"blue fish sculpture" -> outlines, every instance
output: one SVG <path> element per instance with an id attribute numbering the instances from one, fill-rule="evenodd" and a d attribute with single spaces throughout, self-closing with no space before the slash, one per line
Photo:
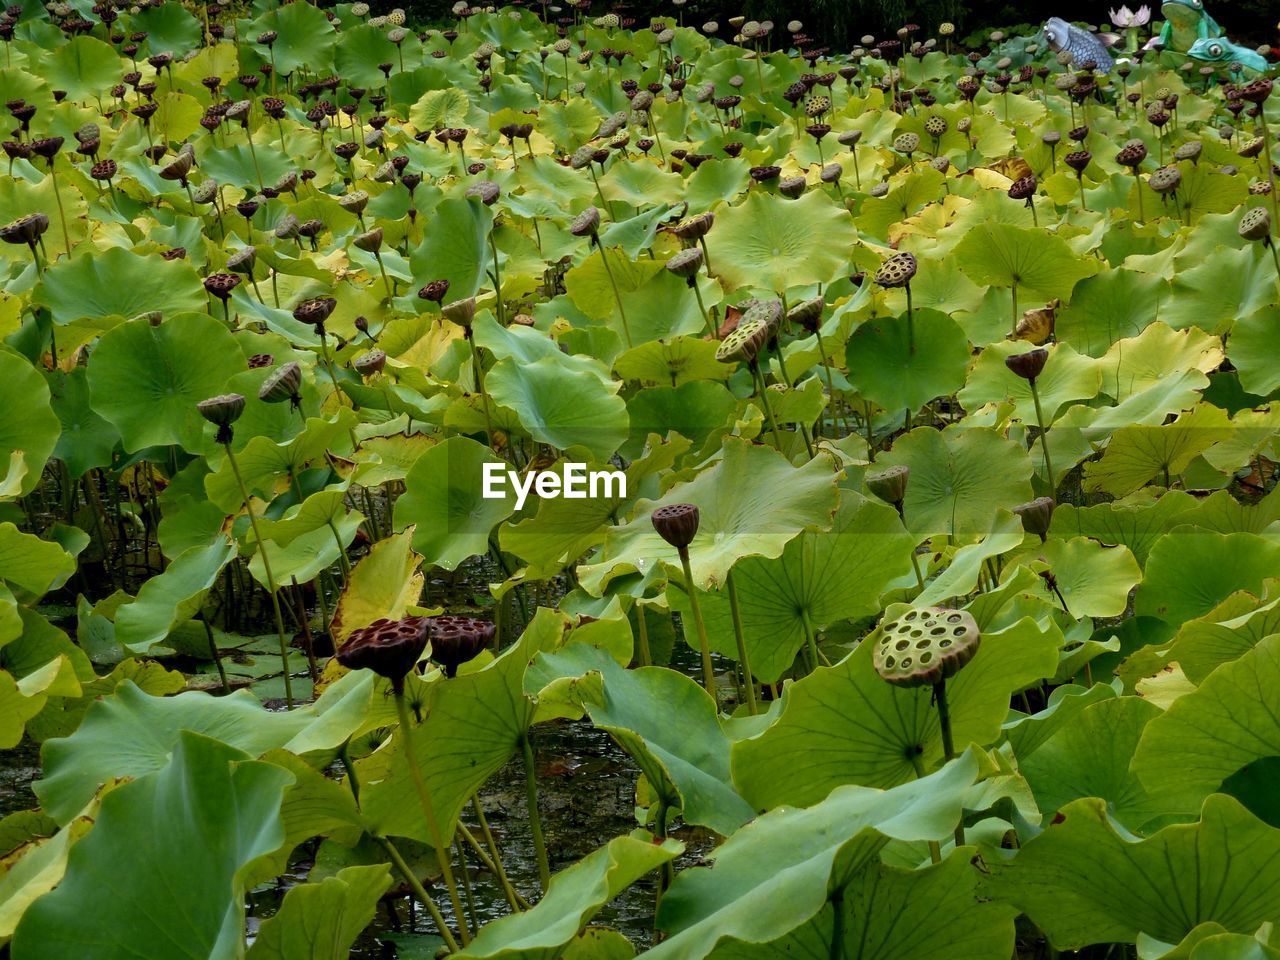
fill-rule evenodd
<path id="1" fill-rule="evenodd" d="M 1120 38 L 1110 34 L 1096 35 L 1086 30 L 1076 27 L 1057 17 L 1048 18 L 1043 32 L 1049 45 L 1055 51 L 1067 51 L 1071 57 L 1072 65 L 1078 67 L 1088 61 L 1096 61 L 1098 69 L 1105 72 L 1110 70 L 1114 64 L 1114 60 L 1108 49 L 1107 39 L 1114 42 Z"/>

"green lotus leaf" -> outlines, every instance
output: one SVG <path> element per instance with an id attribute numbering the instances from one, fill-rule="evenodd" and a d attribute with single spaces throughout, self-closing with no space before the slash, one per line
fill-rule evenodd
<path id="1" fill-rule="evenodd" d="M 1085 465 L 1085 490 L 1107 492 L 1119 498 L 1134 492 L 1151 480 L 1162 477 L 1167 487 L 1173 477 L 1181 476 L 1195 458 L 1217 442 L 1230 437 L 1231 429 L 1227 412 L 1208 404 L 1199 404 L 1169 424 L 1123 427 L 1114 433 L 1101 460 Z"/>
<path id="2" fill-rule="evenodd" d="M 1026 424 L 1036 425 L 1037 418 L 1029 382 L 1013 373 L 1005 364 L 1005 358 L 1027 352 L 1027 345 L 1019 342 L 1004 342 L 987 347 L 976 361 L 967 381 L 957 395 L 962 405 L 971 412 L 984 404 L 1007 402 L 1012 405 L 1012 415 Z M 1047 427 L 1055 420 L 1060 410 L 1072 401 L 1091 400 L 1097 395 L 1102 385 L 1103 369 L 1099 361 L 1079 354 L 1068 344 L 1057 344 L 1050 349 L 1050 357 L 1036 385 Z"/>
<path id="3" fill-rule="evenodd" d="M 1081 280 L 1059 313 L 1056 322 L 1056 330 L 1059 340 L 1090 356 L 1102 356 L 1120 339 L 1136 336 L 1157 319 L 1168 305 L 1170 295 L 1169 284 L 1158 275 L 1118 267 Z"/>
<path id="4" fill-rule="evenodd" d="M 44 810 L 59 823 L 66 824 L 82 810 L 102 785 L 117 777 L 139 778 L 161 769 L 179 746 L 182 732 L 214 737 L 229 747 L 257 756 L 279 746 L 301 755 L 315 751 L 327 759 L 364 721 L 373 690 L 369 676 L 352 676 L 329 687 L 316 703 L 285 713 L 268 711 L 246 690 L 221 698 L 192 692 L 171 696 L 151 696 L 130 681 L 123 682 L 112 695 L 93 703 L 77 731 L 68 738 L 50 741 L 45 747 L 45 777 L 33 786 Z"/>
<path id="5" fill-rule="evenodd" d="M 1223 359 L 1222 344 L 1220 340 L 1194 328 L 1176 331 L 1161 322 L 1152 322 L 1139 335 L 1115 343 L 1102 358 L 1100 365 L 1103 372 L 1102 392 L 1122 404 L 1188 371 L 1210 374 L 1220 366 Z"/>
<path id="6" fill-rule="evenodd" d="M 1273 598 L 1276 582 L 1268 579 L 1264 595 L 1260 597 L 1245 591 L 1236 591 L 1204 615 L 1181 625 L 1167 651 L 1170 661 L 1176 661 L 1191 682 L 1198 685 L 1219 666 L 1237 659 L 1258 644 L 1264 638 L 1280 631 L 1280 598 Z"/>
<path id="7" fill-rule="evenodd" d="M 375 28 L 367 24 L 344 28 L 335 52 L 336 73 L 353 84 L 367 88 L 375 88 L 383 82 L 383 76 L 377 67 L 378 63 L 395 61 L 397 48 L 386 37 L 386 31 Z"/>
<path id="8" fill-rule="evenodd" d="M 905 317 L 871 319 L 856 329 L 847 342 L 846 358 L 849 380 L 857 392 L 879 406 L 892 410 L 917 410 L 935 397 L 949 395 L 964 385 L 970 357 L 969 345 L 963 329 L 947 315 L 933 310 L 915 309 L 913 322 L 909 324 Z"/>
<path id="9" fill-rule="evenodd" d="M 485 273 L 490 263 L 488 240 L 494 217 L 489 208 L 464 197 L 447 197 L 436 207 L 424 229 L 423 240 L 411 249 L 410 262 L 416 283 L 421 284 L 440 279 L 449 280 L 449 300 L 460 299 L 474 295 L 486 281 Z"/>
<path id="10" fill-rule="evenodd" d="M 778 557 L 787 543 L 805 529 L 829 529 L 837 507 L 836 476 L 821 456 L 797 469 L 772 449 L 726 438 L 721 461 L 686 483 L 676 485 L 658 501 L 640 501 L 634 519 L 609 531 L 603 547 L 588 565 L 577 568 L 581 585 L 598 596 L 615 574 L 648 569 L 652 563 L 677 563 L 675 551 L 655 532 L 649 516 L 664 504 L 687 502 L 700 507 L 700 528 L 689 549 L 695 585 L 704 590 L 723 583 L 730 567 L 746 556 Z M 754 482 L 744 490 L 732 480 L 749 476 Z"/>
<path id="11" fill-rule="evenodd" d="M 805 618 L 816 631 L 845 620 L 855 620 L 879 612 L 881 595 L 893 581 L 912 572 L 910 557 L 914 544 L 892 508 L 845 491 L 831 530 L 802 533 L 786 545 L 780 558 L 769 560 L 748 556 L 733 566 L 732 574 L 739 597 L 744 636 L 753 674 L 764 682 L 776 682 L 791 665 L 806 640 Z M 727 591 L 701 594 L 700 602 L 712 650 L 736 661 L 738 655 Z M 687 642 L 696 649 L 698 643 L 684 590 L 669 589 L 668 602 L 682 613 Z"/>
<path id="12" fill-rule="evenodd" d="M 61 260 L 50 266 L 36 295 L 37 301 L 50 309 L 55 323 L 64 325 L 86 318 L 95 320 L 112 317 L 132 318 L 156 311 L 169 319 L 188 311 L 203 311 L 207 301 L 199 277 L 187 260 L 166 261 L 158 256 L 143 256 L 122 247 L 110 247 L 104 251 Z"/>
<path id="13" fill-rule="evenodd" d="M 990 530 L 977 542 L 963 545 L 954 551 L 946 568 L 926 583 L 925 588 L 913 601 L 917 606 L 939 605 L 953 598 L 970 594 L 976 589 L 986 563 L 1015 549 L 1022 544 L 1025 535 L 1020 518 L 1002 508 L 996 514 Z M 1011 584 L 1021 578 L 1015 567 L 1015 574 L 1005 582 Z"/>
<path id="14" fill-rule="evenodd" d="M 36 598 L 63 584 L 74 574 L 76 567 L 74 556 L 58 544 L 21 531 L 12 523 L 3 521 L 0 525 L 0 579 L 21 592 Z"/>
<path id="15" fill-rule="evenodd" d="M 714 960 L 769 960 L 793 956 L 824 957 L 832 943 L 836 909 L 842 910 L 841 956 L 854 960 L 902 960 L 920 958 L 981 960 L 1011 952 L 1014 939 L 1013 910 L 1008 905 L 980 896 L 978 871 L 961 855 L 954 852 L 941 863 L 916 870 L 875 863 L 863 867 L 846 886 L 838 905 L 827 905 L 805 925 L 778 940 L 762 945 L 725 941 L 707 955 Z M 914 922 L 900 922 L 908 914 Z"/>
<path id="16" fill-rule="evenodd" d="M 516 753 L 527 734 L 534 706 L 522 689 L 526 666 L 539 650 L 563 640 L 562 618 L 548 610 L 537 615 L 519 640 L 481 669 L 430 685 L 425 693 L 424 720 L 413 732 L 412 742 L 443 836 L 451 836 L 462 809 L 476 791 Z M 403 733 L 399 731 L 392 750 L 381 750 L 356 765 L 361 785 L 361 807 L 372 829 L 386 835 L 405 836 L 429 844 L 430 836 L 404 752 Z"/>
<path id="17" fill-rule="evenodd" d="M 60 423 L 51 406 L 49 389 L 40 375 L 26 359 L 8 350 L 0 350 L 0 402 L 7 413 L 0 424 L 0 456 L 11 461 L 15 455 L 20 456 L 23 472 L 18 478 L 18 491 L 23 495 L 31 493 L 40 481 L 41 473 L 60 436 Z"/>
<path id="18" fill-rule="evenodd" d="M 1219 534 L 1183 528 L 1171 531 L 1155 542 L 1148 557 L 1143 581 L 1135 599 L 1135 612 L 1140 616 L 1152 616 L 1179 625 L 1204 614 L 1236 590 L 1247 590 L 1259 595 L 1265 579 L 1280 568 L 1280 545 L 1251 533 Z"/>
<path id="19" fill-rule="evenodd" d="M 1019 769 L 1034 791 L 1039 808 L 1047 816 L 1082 797 L 1096 797 L 1105 799 L 1113 816 L 1132 830 L 1137 831 L 1161 814 L 1180 811 L 1169 804 L 1164 794 L 1149 792 L 1131 770 L 1131 761 L 1145 726 L 1163 711 L 1138 697 L 1113 697 L 1083 707 L 1027 757 L 1019 756 Z"/>
<path id="20" fill-rule="evenodd" d="M 613 164 L 600 180 L 600 190 L 611 209 L 620 204 L 624 211 L 627 205 L 637 208 L 654 203 L 672 204 L 682 199 L 685 181 L 676 174 L 664 171 L 651 162 L 641 160 Z"/>
<path id="21" fill-rule="evenodd" d="M 453 570 L 467 557 L 488 552 L 489 535 L 495 526 L 514 512 L 515 497 L 507 483 L 498 488 L 506 493 L 500 500 L 483 498 L 483 466 L 487 463 L 499 464 L 505 469 L 508 465 L 479 443 L 463 437 L 451 437 L 427 451 L 417 460 L 405 480 L 406 491 L 396 502 L 394 518 L 397 530 L 414 524 L 413 548 L 427 562 Z"/>
<path id="22" fill-rule="evenodd" d="M 688 336 L 678 336 L 667 340 L 650 341 L 624 353 L 614 361 L 614 370 L 621 378 L 647 384 L 668 385 L 675 388 L 697 380 L 718 380 L 727 378 L 732 371 L 729 366 L 716 360 L 717 343 Z"/>
<path id="23" fill-rule="evenodd" d="M 1046 301 L 1055 297 L 1066 300 L 1077 282 L 1098 272 L 1092 263 L 1075 255 L 1064 239 L 1056 235 L 1003 223 L 981 223 L 969 230 L 952 252 L 969 278 L 981 286 L 1016 287 L 1019 308 L 1033 306 L 1036 299 Z"/>
<path id="24" fill-rule="evenodd" d="M 409 120 L 418 130 L 428 130 L 465 125 L 472 104 L 466 92 L 455 87 L 426 91 L 410 110 Z"/>
<path id="25" fill-rule="evenodd" d="M 821 802 L 806 809 L 787 807 L 766 814 L 727 840 L 714 852 L 714 866 L 683 870 L 663 899 L 656 923 L 670 935 L 647 954 L 654 960 L 667 960 L 705 957 L 725 942 L 770 943 L 801 927 L 822 911 L 832 892 L 856 885 L 857 869 L 874 861 L 889 838 L 912 841 L 948 839 L 960 817 L 964 793 L 976 778 L 976 760 L 970 752 L 930 776 L 882 792 L 852 785 L 838 788 Z"/>
<path id="26" fill-rule="evenodd" d="M 721 383 L 694 380 L 677 387 L 655 387 L 639 391 L 627 404 L 631 431 L 630 450 L 640 449 L 650 434 L 665 435 L 673 431 L 693 441 L 695 446 L 700 446 L 714 433 L 731 424 L 739 402 Z M 781 418 L 781 410 L 774 411 Z"/>
<path id="27" fill-rule="evenodd" d="M 171 53 L 175 58 L 183 57 L 200 46 L 202 35 L 201 23 L 181 5 L 165 3 L 158 6 L 146 8 L 130 20 L 131 29 L 147 32 L 147 43 L 150 51 Z"/>
<path id="28" fill-rule="evenodd" d="M 1197 823 L 1169 826 L 1141 841 L 1113 826 L 1105 800 L 1096 797 L 1077 800 L 1063 808 L 1056 823 L 1023 845 L 1015 859 L 995 864 L 989 891 L 1015 905 L 1043 930 L 1056 949 L 1075 949 L 1098 942 L 1134 942 L 1140 933 L 1173 944 L 1201 923 L 1213 921 L 1230 931 L 1252 933 L 1275 912 L 1270 891 L 1280 880 L 1280 833 L 1255 818 L 1234 799 L 1217 793 L 1206 800 Z"/>
<path id="29" fill-rule="evenodd" d="M 120 60 L 113 48 L 96 37 L 81 35 L 62 45 L 41 60 L 39 72 L 52 88 L 66 90 L 73 101 L 102 97 L 120 78 Z"/>
<path id="30" fill-rule="evenodd" d="M 1264 307 L 1251 313 L 1239 315 L 1232 327 L 1227 346 L 1229 356 L 1238 370 L 1242 387 L 1252 393 L 1262 396 L 1269 396 L 1280 388 L 1280 347 L 1270 323 L 1275 317 L 1275 307 Z"/>
<path id="31" fill-rule="evenodd" d="M 747 187 L 750 181 L 749 172 L 750 165 L 747 160 L 740 158 L 725 158 L 702 163 L 687 180 L 683 197 L 688 203 L 691 212 L 701 212 L 711 209 L 719 203 L 728 202 L 739 196 Z"/>
<path id="32" fill-rule="evenodd" d="M 1244 248 L 1236 250 L 1220 248 L 1201 261 L 1177 273 L 1173 280 L 1169 302 L 1161 312 L 1160 319 L 1174 328 L 1196 327 L 1215 335 L 1226 332 L 1238 317 L 1245 317 L 1280 302 L 1280 295 L 1275 282 L 1275 266 L 1261 249 Z"/>
<path id="33" fill-rule="evenodd" d="M 1031 461 L 1023 448 L 988 429 L 952 425 L 942 431 L 920 427 L 898 438 L 890 451 L 876 461 L 885 465 L 907 465 L 911 472 L 904 505 L 905 524 L 918 540 L 939 533 L 962 537 L 989 533 L 1000 508 L 1008 509 L 1031 499 Z"/>
<path id="34" fill-rule="evenodd" d="M 346 960 L 356 939 L 373 918 L 380 899 L 392 882 L 389 864 L 349 867 L 316 883 L 307 883 L 294 887 L 285 895 L 278 913 L 262 922 L 246 960 Z"/>
<path id="35" fill-rule="evenodd" d="M 1194 810 L 1198 803 L 1244 766 L 1276 755 L 1275 746 L 1280 730 L 1268 693 L 1280 678 L 1280 633 L 1264 639 L 1245 654 L 1213 671 L 1197 689 L 1179 698 L 1148 725 L 1134 755 L 1133 768 L 1147 790 L 1177 811 Z"/>
<path id="36" fill-rule="evenodd" d="M 1196 943 L 1189 956 L 1189 960 L 1280 960 L 1280 951 L 1259 941 L 1252 935 L 1223 933 L 1208 936 Z"/>
<path id="37" fill-rule="evenodd" d="M 406 614 L 410 606 L 416 604 L 421 596 L 424 577 L 418 570 L 422 559 L 411 550 L 412 529 L 377 542 L 351 571 L 329 627 L 330 633 L 339 641 L 344 640 L 353 630 L 365 627 L 379 619 L 398 619 Z"/>
<path id="38" fill-rule="evenodd" d="M 208 592 L 215 584 L 223 569 L 237 554 L 235 544 L 224 535 L 219 535 L 209 546 L 193 546 L 174 559 L 164 572 L 147 580 L 140 589 L 137 599 L 120 607 L 115 615 L 115 639 L 132 653 L 145 653 L 153 646 L 164 641 L 172 630 L 200 612 Z"/>
<path id="39" fill-rule="evenodd" d="M 109 465 L 119 437 L 115 427 L 92 409 L 86 368 L 78 367 L 68 373 L 59 373 L 49 376 L 50 405 L 61 424 L 61 431 L 53 451 L 55 456 L 64 463 L 73 478 L 78 478 L 91 469 Z M 28 427 L 41 421 L 34 413 L 21 426 Z M 31 443 L 27 441 L 21 445 L 23 449 L 30 449 Z M 12 375 L 4 379 L 9 383 L 14 383 L 15 379 Z"/>
<path id="40" fill-rule="evenodd" d="M 1072 617 L 1118 617 L 1126 611 L 1130 593 L 1142 578 L 1142 572 L 1132 553 L 1124 546 L 1106 546 L 1084 536 L 1067 539 L 1054 538 L 1045 543 L 1036 545 L 1021 558 L 1044 563 L 1053 577 Z"/>
<path id="41" fill-rule="evenodd" d="M 1053 513 L 1050 536 L 1073 536 L 1089 537 L 1107 545 L 1123 545 L 1129 548 L 1140 566 L 1145 566 L 1151 548 L 1160 537 L 1179 524 L 1190 522 L 1190 515 L 1197 505 L 1196 499 L 1183 491 L 1173 490 L 1157 495 L 1155 490 L 1146 488 L 1120 500 L 1081 507 L 1068 503 L 1059 504 Z"/>
<path id="42" fill-rule="evenodd" d="M 317 498 L 326 499 L 323 492 L 303 503 L 303 511 L 289 520 L 278 521 L 271 525 L 284 539 L 275 539 L 264 531 L 262 542 L 255 544 L 255 551 L 249 563 L 250 573 L 259 584 L 268 589 L 274 584 L 277 589 L 295 580 L 299 583 L 311 582 L 323 570 L 338 562 L 340 556 L 345 555 L 365 518 L 359 512 L 353 511 L 333 515 L 308 509 L 308 504 Z M 340 512 L 343 499 L 339 496 L 335 499 L 327 499 L 327 504 Z M 267 574 L 264 552 L 271 565 L 271 577 Z"/>
<path id="43" fill-rule="evenodd" d="M 733 774 L 740 792 L 757 808 L 815 803 L 839 785 L 852 783 L 885 788 L 905 783 L 942 761 L 943 747 L 937 711 L 931 706 L 931 689 L 899 687 L 886 683 L 872 667 L 871 644 L 863 643 L 835 667 L 820 669 L 787 688 L 781 716 L 760 735 L 736 742 L 733 751 Z M 946 683 L 955 744 L 994 743 L 1007 716 L 1010 695 L 1056 671 L 1060 633 L 1054 628 L 1042 629 L 1028 616 L 1005 630 L 984 635 L 975 659 Z"/>
<path id="44" fill-rule="evenodd" d="M 581 375 L 574 364 L 562 362 L 558 353 L 530 363 L 519 363 L 509 359 L 498 362 L 486 375 L 485 385 L 493 402 L 514 411 L 522 427 L 537 441 L 570 453 L 576 449 L 585 450 L 598 462 L 605 462 L 626 439 L 628 424 L 626 404 L 617 394 L 619 384 Z"/>
<path id="45" fill-rule="evenodd" d="M 821 191 L 813 190 L 794 201 L 754 190 L 741 205 L 723 210 L 718 216 L 715 229 L 708 242 L 710 254 L 710 272 L 730 287 L 755 287 L 781 293 L 795 286 L 829 281 L 848 259 L 848 250 L 857 242 L 857 231 L 849 214 Z"/>
<path id="46" fill-rule="evenodd" d="M 1054 688 L 1044 708 L 1033 714 L 1017 714 L 1004 724 L 1004 732 L 1020 764 L 1031 757 L 1054 736 L 1068 727 L 1087 706 L 1119 696 L 1118 691 L 1111 685 L 1097 683 L 1089 687 L 1065 684 Z"/>
<path id="47" fill-rule="evenodd" d="M 35 958 L 74 956 L 119 960 L 163 949 L 172 957 L 235 958 L 242 951 L 245 895 L 244 872 L 254 859 L 274 851 L 285 839 L 278 807 L 292 775 L 278 766 L 258 761 L 237 748 L 190 731 L 176 732 L 170 755 L 162 757 L 155 770 L 105 795 L 92 832 L 70 849 L 66 877 L 55 890 L 29 906 L 15 933 L 14 950 Z M 181 936 L 155 907 L 156 902 L 168 902 L 184 916 Z M 119 864 L 141 857 L 149 869 L 120 875 Z M 190 851 L 204 850 L 201 871 L 189 870 Z M 110 886 L 110 899 L 96 894 Z"/>
<path id="48" fill-rule="evenodd" d="M 118 428 L 126 451 L 135 451 L 152 446 L 174 444 L 194 453 L 206 449 L 206 422 L 195 406 L 201 401 L 221 393 L 229 377 L 244 369 L 243 354 L 225 326 L 207 314 L 181 313 L 154 327 L 146 318 L 116 326 L 102 338 L 89 363 L 88 380 L 93 409 Z"/>
<path id="49" fill-rule="evenodd" d="M 0 671 L 0 749 L 10 750 L 21 742 L 26 724 L 42 710 L 47 700 L 44 695 L 25 695 L 19 685 L 9 673 Z"/>
<path id="50" fill-rule="evenodd" d="M 237 34 L 247 37 L 254 37 L 264 30 L 276 30 L 279 35 L 273 46 L 273 64 L 276 72 L 286 76 L 300 70 L 318 74 L 332 71 L 337 35 L 336 29 L 320 9 L 309 5 L 292 9 L 293 5 L 282 5 L 251 22 L 237 22 Z"/>
<path id="51" fill-rule="evenodd" d="M 456 956 L 504 960 L 550 960 L 569 955 L 565 950 L 601 908 L 638 879 L 681 853 L 684 845 L 674 840 L 656 842 L 646 833 L 639 831 L 629 836 L 617 837 L 553 877 L 545 895 L 533 909 L 503 918 L 485 926 L 472 943 Z M 591 949 L 587 955 L 602 956 Z"/>

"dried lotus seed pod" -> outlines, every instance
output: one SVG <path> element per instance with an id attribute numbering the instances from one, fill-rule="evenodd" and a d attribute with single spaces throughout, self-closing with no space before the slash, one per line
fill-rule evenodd
<path id="1" fill-rule="evenodd" d="M 881 625 L 873 652 L 874 668 L 882 679 L 894 685 L 908 687 L 933 686 L 954 675 L 971 660 L 979 648 L 981 636 L 977 623 L 967 611 L 930 607 L 909 610 L 897 619 Z"/>

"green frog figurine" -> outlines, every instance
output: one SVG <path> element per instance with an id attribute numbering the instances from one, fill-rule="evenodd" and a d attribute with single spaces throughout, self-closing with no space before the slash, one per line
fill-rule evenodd
<path id="1" fill-rule="evenodd" d="M 1229 71 L 1233 78 L 1238 74 L 1245 79 L 1253 79 L 1266 73 L 1270 67 L 1267 60 L 1255 50 L 1234 43 L 1224 37 L 1196 39 L 1186 53 L 1191 59 L 1218 66 Z"/>
<path id="2" fill-rule="evenodd" d="M 1161 14 L 1166 18 L 1157 42 L 1164 51 L 1187 54 L 1195 41 L 1223 37 L 1223 31 L 1214 19 L 1204 9 L 1203 0 L 1166 0 L 1161 6 Z"/>

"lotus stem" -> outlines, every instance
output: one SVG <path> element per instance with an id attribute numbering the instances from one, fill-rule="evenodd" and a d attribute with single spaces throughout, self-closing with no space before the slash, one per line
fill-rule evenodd
<path id="1" fill-rule="evenodd" d="M 467 865 L 462 838 L 456 835 L 452 844 L 458 860 L 458 870 L 462 880 L 463 895 L 470 923 L 470 930 L 472 934 L 479 929 L 481 925 L 476 908 L 474 894 Z M 467 917 L 459 917 L 459 929 L 467 928 Z"/>
<path id="2" fill-rule="evenodd" d="M 488 851 L 488 858 L 484 854 L 476 840 L 465 826 L 459 824 L 460 830 L 471 845 L 484 866 L 492 872 L 499 881 L 510 904 L 515 911 L 526 909 L 528 905 L 512 885 L 507 874 L 495 839 L 489 826 L 477 793 L 473 794 L 471 800 L 473 809 Z"/>
<path id="3" fill-rule="evenodd" d="M 394 291 L 379 252 L 374 251 L 374 255 L 380 271 L 389 303 L 394 299 Z M 496 269 L 496 258 L 495 260 L 495 271 Z"/>
<path id="4" fill-rule="evenodd" d="M 450 846 L 446 843 L 428 791 L 427 785 L 413 748 L 412 737 L 412 722 L 404 689 L 404 683 L 402 678 L 399 683 L 393 683 L 393 695 L 400 724 L 404 753 L 425 818 L 441 871 L 449 895 L 463 946 L 467 945 L 470 939 L 461 902 L 451 866 Z M 443 935 L 447 928 L 442 917 L 437 920 Z"/>
<path id="5" fill-rule="evenodd" d="M 485 422 L 488 445 L 492 446 L 495 435 L 492 425 L 490 407 L 484 383 L 483 363 L 479 353 L 479 349 L 475 342 L 472 328 L 468 325 L 464 330 L 464 335 L 471 348 L 471 357 L 477 390 L 480 395 Z"/>
<path id="6" fill-rule="evenodd" d="M 637 638 L 639 662 L 642 667 L 652 665 L 652 660 L 649 643 L 646 616 L 643 607 L 637 602 L 635 608 L 637 615 Z"/>
<path id="7" fill-rule="evenodd" d="M 199 617 L 204 627 L 211 654 L 216 666 L 224 695 L 229 695 L 231 691 L 223 662 L 209 620 L 202 612 Z"/>
<path id="8" fill-rule="evenodd" d="M 946 684 L 945 679 L 940 679 L 932 688 L 934 700 L 938 710 L 945 762 L 950 762 L 955 756 L 955 752 L 952 733 L 950 712 L 946 694 Z M 963 846 L 965 842 L 963 819 L 956 826 L 955 839 L 957 847 Z"/>
<path id="9" fill-rule="evenodd" d="M 496 308 L 499 324 L 505 326 L 505 319 L 501 285 L 501 278 L 498 253 L 492 228 L 488 236 L 490 250 L 492 255 L 493 269 L 491 276 L 494 283 Z"/>
<path id="10" fill-rule="evenodd" d="M 750 367 L 756 387 L 757 395 L 760 399 L 773 435 L 776 449 L 781 452 L 782 444 L 780 432 L 767 396 L 767 387 L 762 374 L 757 363 L 753 362 Z"/>
<path id="11" fill-rule="evenodd" d="M 1139 215 L 1139 222 L 1145 222 L 1145 216 L 1142 193 L 1143 182 L 1136 168 L 1134 168 L 1134 173 L 1137 190 L 1137 195 Z"/>
<path id="12" fill-rule="evenodd" d="M 55 198 L 64 235 L 64 244 L 66 253 L 69 259 L 71 254 L 71 242 L 63 202 L 61 198 L 54 159 L 49 160 L 49 172 L 53 182 Z"/>
<path id="13" fill-rule="evenodd" d="M 719 702 L 705 623 L 697 596 L 697 590 L 693 579 L 689 555 L 687 547 L 677 547 L 684 575 L 686 589 L 690 602 L 691 611 L 699 641 L 704 687 L 712 699 L 718 715 L 719 709 Z"/>
<path id="14" fill-rule="evenodd" d="M 812 661 L 812 667 L 814 671 L 821 665 L 822 659 L 817 646 L 816 637 L 807 608 L 801 607 L 800 614 L 805 635 L 806 647 Z"/>
<path id="15" fill-rule="evenodd" d="M 1038 391 L 1034 378 L 1029 382 L 1037 418 L 1037 424 L 1040 430 L 1040 439 L 1044 456 L 1048 483 L 1051 494 L 1056 490 L 1049 449 L 1047 442 L 1047 430 L 1042 412 L 1040 400 L 1038 396 Z"/>
<path id="16" fill-rule="evenodd" d="M 1085 189 L 1083 185 L 1082 171 L 1077 176 L 1079 187 L 1079 197 L 1080 207 L 1082 211 L 1088 212 L 1085 193 Z"/>
<path id="17" fill-rule="evenodd" d="M 844 960 L 845 955 L 844 944 L 844 928 L 843 895 L 838 891 L 828 899 L 833 908 L 833 919 L 832 936 L 829 953 L 830 960 Z"/>
<path id="18" fill-rule="evenodd" d="M 535 763 L 529 732 L 527 730 L 521 737 L 522 756 L 525 769 L 526 795 L 528 817 L 538 865 L 540 884 L 543 893 L 547 890 L 550 880 L 550 872 L 548 856 L 538 806 Z"/>
<path id="19" fill-rule="evenodd" d="M 633 344 L 626 317 L 623 302 L 621 297 L 603 245 L 599 240 L 598 235 L 592 235 L 597 246 L 617 304 L 622 322 L 626 342 L 628 349 L 632 348 Z"/>
<path id="20" fill-rule="evenodd" d="M 1015 279 L 1011 283 L 1012 303 L 1012 315 L 1011 334 L 1015 339 L 1017 335 L 1017 326 L 1019 318 L 1018 307 L 1018 287 L 1017 280 Z"/>
<path id="21" fill-rule="evenodd" d="M 1265 103 L 1259 105 L 1258 121 L 1261 128 L 1264 142 L 1264 149 L 1263 154 L 1266 160 L 1265 164 L 1269 187 L 1269 195 L 1271 199 L 1273 208 L 1273 224 L 1280 223 L 1280 200 L 1277 196 L 1275 181 L 1270 131 L 1265 115 Z"/>
<path id="22" fill-rule="evenodd" d="M 459 950 L 459 945 L 446 923 L 442 914 L 432 898 L 423 887 L 420 881 L 392 843 L 388 837 L 375 837 L 391 861 L 415 895 L 426 908 L 446 945 L 448 952 L 455 953 Z"/>
<path id="23" fill-rule="evenodd" d="M 252 130 L 246 120 L 245 129 L 255 170 L 258 180 L 259 188 L 262 189 L 265 184 L 257 156 L 252 134 Z"/>
<path id="24" fill-rule="evenodd" d="M 745 683 L 746 701 L 749 713 L 753 716 L 759 713 L 755 693 L 755 681 L 752 673 L 748 651 L 746 644 L 737 590 L 732 567 L 727 574 L 727 585 L 732 617 L 740 664 L 743 671 Z"/>
<path id="25" fill-rule="evenodd" d="M 909 353 L 914 356 L 915 350 L 913 316 L 913 307 L 910 283 L 904 284 L 907 302 L 907 325 L 909 344 Z"/>
<path id="26" fill-rule="evenodd" d="M 710 259 L 706 241 L 704 236 L 699 238 L 699 242 L 702 248 L 704 256 L 704 266 L 709 277 L 710 277 L 712 272 Z"/>
<path id="27" fill-rule="evenodd" d="M 690 278 L 690 284 L 695 293 L 698 306 L 708 330 L 710 337 L 715 340 L 716 329 L 709 316 L 706 309 L 697 284 L 697 277 Z"/>
<path id="28" fill-rule="evenodd" d="M 288 647 L 278 592 L 278 585 L 273 574 L 265 541 L 261 535 L 257 519 L 250 500 L 249 492 L 245 484 L 229 439 L 223 446 L 241 494 L 244 505 L 262 561 L 272 605 L 283 669 L 286 705 L 291 710 L 295 707 L 290 675 Z"/>

